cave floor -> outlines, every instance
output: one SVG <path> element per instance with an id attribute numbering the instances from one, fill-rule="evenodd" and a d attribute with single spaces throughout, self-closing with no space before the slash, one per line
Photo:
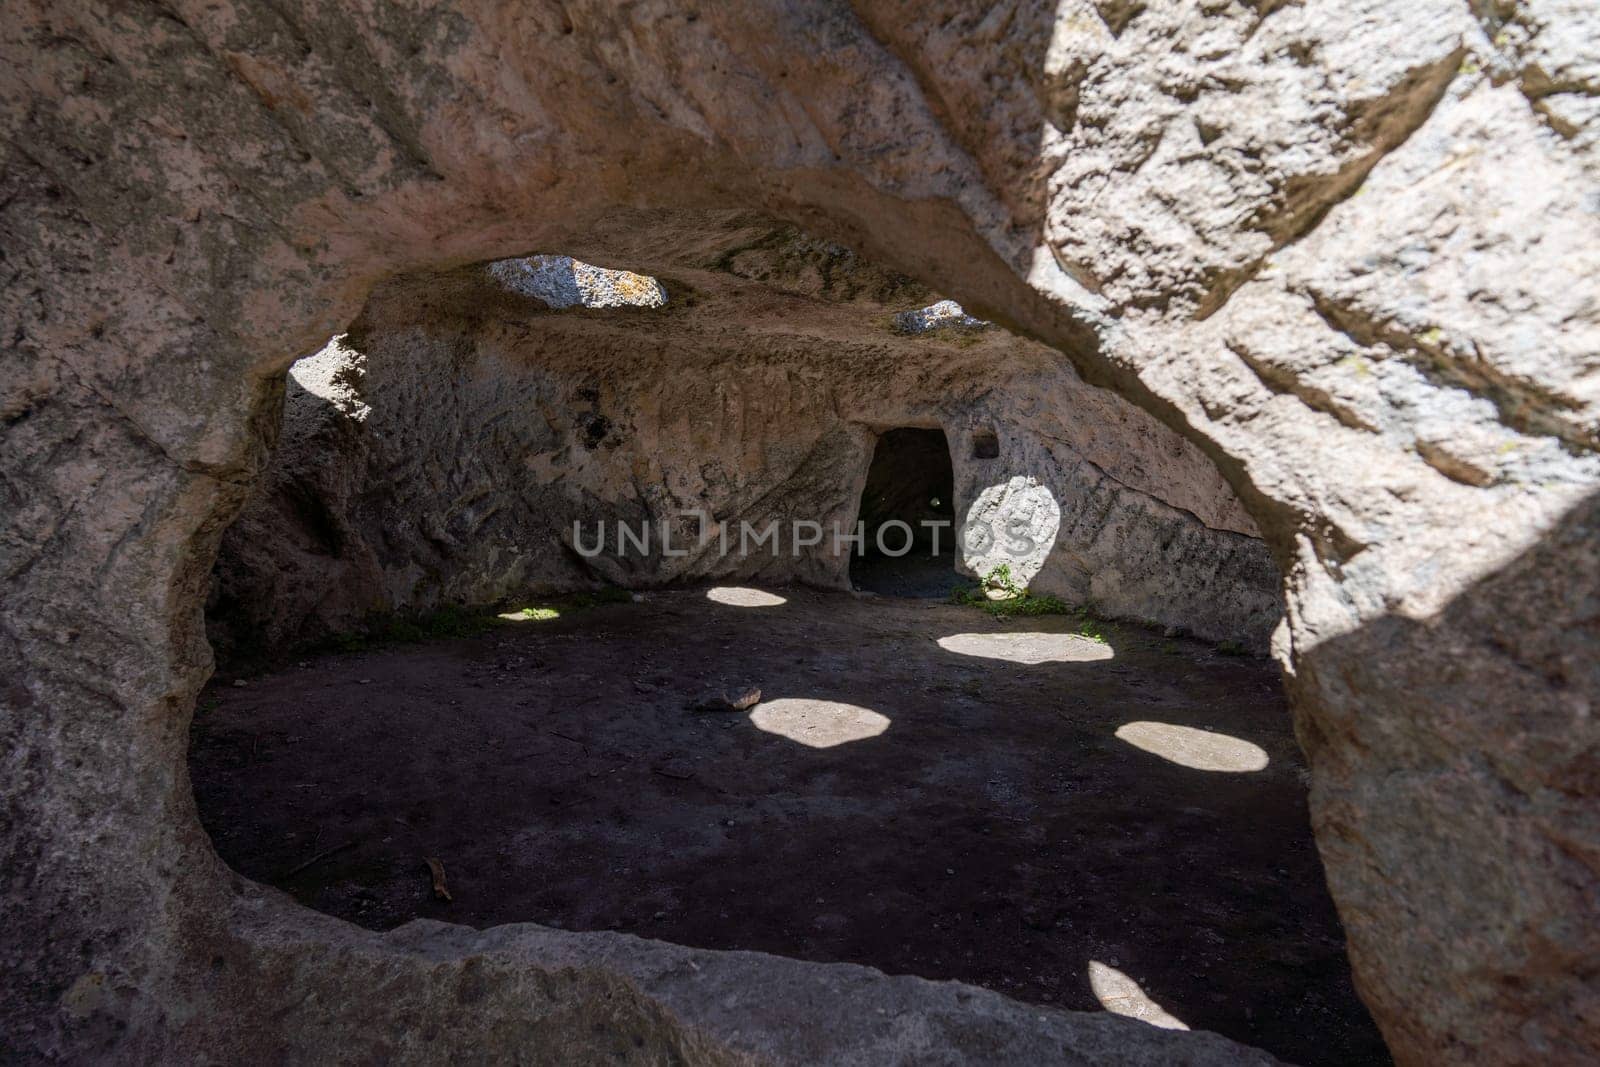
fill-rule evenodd
<path id="1" fill-rule="evenodd" d="M 307 906 L 380 930 L 420 917 L 483 926 L 526 920 L 577 930 L 612 929 L 703 948 L 754 950 L 973 983 L 1028 1001 L 1081 1010 L 1164 1013 L 1307 1065 L 1387 1062 L 1381 1041 L 1355 993 L 1308 824 L 1304 771 L 1275 665 L 1131 626 L 1108 626 L 1103 644 L 1073 635 L 1073 618 L 993 619 L 977 609 L 939 602 L 779 588 L 780 604 L 719 603 L 703 591 L 672 591 L 497 627 L 477 636 L 318 656 L 249 678 L 218 677 L 202 697 L 192 733 L 191 771 L 201 816 L 222 857 L 243 874 L 285 890 Z M 689 710 L 705 689 L 760 686 L 764 701 L 749 712 Z M 424 856 L 441 860 L 454 901 L 434 900 Z"/>
<path id="2" fill-rule="evenodd" d="M 947 599 L 956 588 L 972 585 L 972 580 L 956 572 L 954 554 L 948 551 L 940 555 L 930 555 L 922 550 L 898 557 L 870 554 L 853 559 L 850 570 L 851 583 L 856 589 L 884 596 L 906 598 L 932 598 Z"/>

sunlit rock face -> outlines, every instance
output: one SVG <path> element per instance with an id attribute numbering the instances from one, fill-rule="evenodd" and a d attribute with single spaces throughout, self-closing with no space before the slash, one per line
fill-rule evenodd
<path id="1" fill-rule="evenodd" d="M 562 256 L 500 262 L 442 279 L 414 279 L 388 285 L 338 343 L 292 367 L 285 428 L 262 492 L 224 537 L 211 602 L 212 640 L 221 650 L 274 648 L 357 627 L 366 616 L 588 588 L 601 581 L 637 588 L 677 582 L 736 579 L 846 586 L 860 499 L 878 431 L 900 424 L 944 428 L 955 473 L 955 524 L 941 535 L 970 576 L 1007 566 L 1017 582 L 1101 612 L 1264 648 L 1281 614 L 1277 573 L 1253 525 L 1216 469 L 1171 432 L 1109 392 L 1088 386 L 1046 349 L 992 326 L 978 334 L 905 334 L 870 297 L 875 269 L 855 258 L 829 264 L 833 285 L 856 295 L 850 302 L 800 298 L 742 251 L 744 276 L 691 263 L 671 267 L 694 291 L 693 306 L 616 307 L 612 297 L 624 283 L 654 301 L 655 280 L 612 270 L 606 289 L 565 289 L 588 268 Z M 780 229 L 757 234 L 771 264 L 802 259 L 815 243 Z M 339 392 L 299 387 L 311 378 L 337 380 Z M 743 228 L 723 239 L 737 248 L 752 241 Z"/>
<path id="2" fill-rule="evenodd" d="M 838 286 L 826 246 L 857 248 L 1043 343 L 1224 471 L 1284 568 L 1288 612 L 1277 645 L 1313 773 L 1310 807 L 1362 994 L 1405 1064 L 1600 1060 L 1594 809 L 1600 661 L 1592 595 L 1600 580 L 1595 370 L 1597 133 L 1595 4 L 1547 1 L 1307 0 L 1303 3 L 1068 2 L 1004 8 L 958 1 L 699 5 L 689 18 L 652 5 L 97 5 L 68 0 L 8 8 L 1 37 L 5 360 L 0 361 L 0 678 L 5 678 L 4 973 L 24 976 L 0 1002 L 0 1031 L 34 1059 L 315 1059 L 355 1032 L 382 1058 L 425 1030 L 439 1058 L 480 1056 L 514 1026 L 543 1027 L 551 1046 L 621 1024 L 655 1057 L 786 1058 L 779 1017 L 684 993 L 682 958 L 573 937 L 426 929 L 383 940 L 310 919 L 221 871 L 195 820 L 180 766 L 187 714 L 210 666 L 200 611 L 217 539 L 249 494 L 273 441 L 285 368 L 349 326 L 378 280 L 552 249 L 666 280 L 669 315 L 681 298 L 666 248 L 694 259 L 712 210 L 752 209 L 807 223 L 819 254 L 774 262 L 758 243 L 712 250 L 725 271 L 892 314 L 936 299 L 883 277 Z M 852 971 L 851 985 L 794 965 L 702 955 L 707 988 L 773 988 L 816 1015 L 810 1059 L 917 1059 L 866 1005 L 1022 1062 L 1116 1059 L 1133 1042 L 1149 1061 L 1240 1062 L 1249 1054 L 1202 1036 L 1102 1027 L 924 989 L 913 1002 Z M 1072 447 L 1123 486 L 1150 484 L 1074 435 Z M 301 536 L 314 552 L 328 535 L 312 513 Z M 1239 528 L 1165 496 L 1213 530 Z M 1085 425 L 1115 441 L 1115 419 Z"/>
<path id="3" fill-rule="evenodd" d="M 657 279 L 627 271 L 602 268 L 561 255 L 537 255 L 497 261 L 488 265 L 487 272 L 510 291 L 539 300 L 549 308 L 557 310 L 574 307 L 596 308 L 659 307 L 667 302 L 666 289 Z"/>
<path id="4" fill-rule="evenodd" d="M 942 329 L 957 330 L 972 330 L 985 328 L 993 324 L 967 314 L 959 304 L 951 300 L 942 300 L 923 308 L 908 310 L 896 314 L 893 321 L 896 329 L 907 334 L 919 334 Z"/>
<path id="5" fill-rule="evenodd" d="M 1049 483 L 1031 474 L 1015 474 L 996 484 L 979 485 L 965 512 L 959 544 L 969 567 L 982 576 L 1003 565 L 1008 568 L 1015 581 L 1025 586 L 1035 582 L 1055 548 L 1061 527 L 1062 507 Z"/>

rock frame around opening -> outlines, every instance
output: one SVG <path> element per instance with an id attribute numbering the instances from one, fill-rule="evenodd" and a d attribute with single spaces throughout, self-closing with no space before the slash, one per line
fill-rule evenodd
<path id="1" fill-rule="evenodd" d="M 345 327 L 382 278 L 553 249 L 654 273 L 651 247 L 693 248 L 709 211 L 754 207 L 920 277 L 973 314 L 1043 341 L 1211 456 L 1249 510 L 1284 572 L 1287 619 L 1276 639 L 1312 772 L 1312 816 L 1361 990 L 1402 1063 L 1595 1059 L 1597 1038 L 1594 781 L 1600 661 L 1589 592 L 1600 583 L 1595 403 L 1584 354 L 1594 349 L 1597 160 L 1588 88 L 1598 40 L 1588 10 L 1530 1 L 1485 12 L 1456 0 L 1195 8 L 1179 3 L 1020 12 L 1000 31 L 963 4 L 733 4 L 682 15 L 653 7 L 521 11 L 490 3 L 312 11 L 242 1 L 194 11 L 75 2 L 6 10 L 0 28 L 6 130 L 0 234 L 12 270 L 0 291 L 4 331 L 0 639 L 5 939 L 0 1039 L 17 1058 L 314 1058 L 337 1046 L 398 1058 L 512 1047 L 553 1062 L 594 1056 L 606 1031 L 696 1060 L 891 1058 L 960 1047 L 1128 1061 L 1210 1055 L 1205 1035 L 1158 1034 L 1129 1021 L 1048 1016 L 1031 1037 L 914 1042 L 963 1016 L 962 991 L 837 971 L 729 955 L 701 965 L 735 994 L 761 965 L 786 976 L 765 1027 L 693 993 L 692 954 L 609 936 L 411 927 L 382 939 L 294 908 L 224 869 L 198 827 L 182 764 L 187 722 L 209 668 L 200 607 L 218 540 L 264 464 L 287 365 Z M 933 1022 L 885 1037 L 862 1010 L 890 994 L 915 998 Z"/>

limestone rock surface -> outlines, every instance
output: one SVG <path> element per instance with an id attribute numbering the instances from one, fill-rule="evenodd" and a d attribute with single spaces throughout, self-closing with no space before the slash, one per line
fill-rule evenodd
<path id="1" fill-rule="evenodd" d="M 733 1022 L 715 1000 L 691 1003 L 627 969 L 662 949 L 576 938 L 592 968 L 532 948 L 488 963 L 323 921 L 243 883 L 219 864 L 195 818 L 182 758 L 195 696 L 212 666 L 201 610 L 220 538 L 263 471 L 282 414 L 285 369 L 347 328 L 383 280 L 551 250 L 659 278 L 677 302 L 673 264 L 702 244 L 716 213 L 752 209 L 818 235 L 807 248 L 742 248 L 725 269 L 769 274 L 766 285 L 877 303 L 906 274 L 922 287 L 899 307 L 925 306 L 937 294 L 1067 356 L 1087 383 L 1111 389 L 1208 455 L 1232 486 L 1283 572 L 1286 621 L 1274 638 L 1312 770 L 1312 816 L 1362 992 L 1401 1063 L 1591 1062 L 1600 1057 L 1600 795 L 1594 333 L 1600 309 L 1591 238 L 1600 179 L 1594 5 L 1575 0 L 1072 1 L 1028 6 L 939 0 L 534 6 L 487 0 L 418 4 L 12 2 L 0 9 L 0 337 L 0 871 L 7 936 L 0 940 L 0 1042 L 7 1059 L 313 1059 L 344 1041 L 353 1058 L 428 1059 L 428 1046 L 569 1062 L 608 1053 L 595 1025 L 651 1025 L 644 1048 L 704 1061 L 912 1059 L 931 1047 L 968 1060 L 1043 1059 L 1039 1037 L 925 1019 L 908 1045 L 872 1045 L 861 998 L 803 994 L 829 977 L 798 963 L 772 964 L 769 999 Z M 1097 1019 L 1060 1023 L 1056 1060 L 1237 1059 L 1208 1039 Z M 886 272 L 836 281 L 832 266 L 857 252 Z M 786 1046 L 799 1033 L 838 1045 Z"/>
<path id="2" fill-rule="evenodd" d="M 1020 582 L 1098 611 L 1264 650 L 1282 612 L 1274 563 L 1231 489 L 1198 449 L 1113 393 L 1086 385 L 1057 353 L 994 328 L 978 338 L 937 332 L 908 340 L 871 301 L 836 302 L 681 263 L 674 273 L 685 305 L 617 313 L 608 294 L 580 305 L 597 309 L 581 318 L 549 313 L 520 265 L 508 300 L 473 268 L 449 278 L 408 280 L 378 291 L 347 334 L 289 369 L 284 430 L 258 493 L 223 539 L 209 611 L 214 646 L 257 653 L 358 628 L 367 617 L 589 589 L 602 582 L 637 588 L 706 580 L 802 581 L 847 588 L 861 495 L 877 434 L 897 426 L 940 426 L 949 440 L 955 468 L 956 527 L 942 533 L 965 573 L 978 577 L 1005 563 Z M 996 435 L 996 456 L 978 458 L 970 442 L 980 431 Z M 508 270 L 498 262 L 486 274 L 503 284 Z M 653 294 L 661 284 L 647 277 L 635 287 Z"/>

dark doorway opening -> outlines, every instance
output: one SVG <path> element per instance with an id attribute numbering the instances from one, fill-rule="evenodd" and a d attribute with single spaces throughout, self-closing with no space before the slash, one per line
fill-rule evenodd
<path id="1" fill-rule="evenodd" d="M 955 568 L 955 542 L 952 462 L 946 433 L 938 429 L 897 428 L 884 433 L 878 438 L 861 501 L 859 512 L 864 538 L 851 560 L 851 580 L 856 588 L 884 595 L 915 597 L 946 597 L 959 581 Z"/>

